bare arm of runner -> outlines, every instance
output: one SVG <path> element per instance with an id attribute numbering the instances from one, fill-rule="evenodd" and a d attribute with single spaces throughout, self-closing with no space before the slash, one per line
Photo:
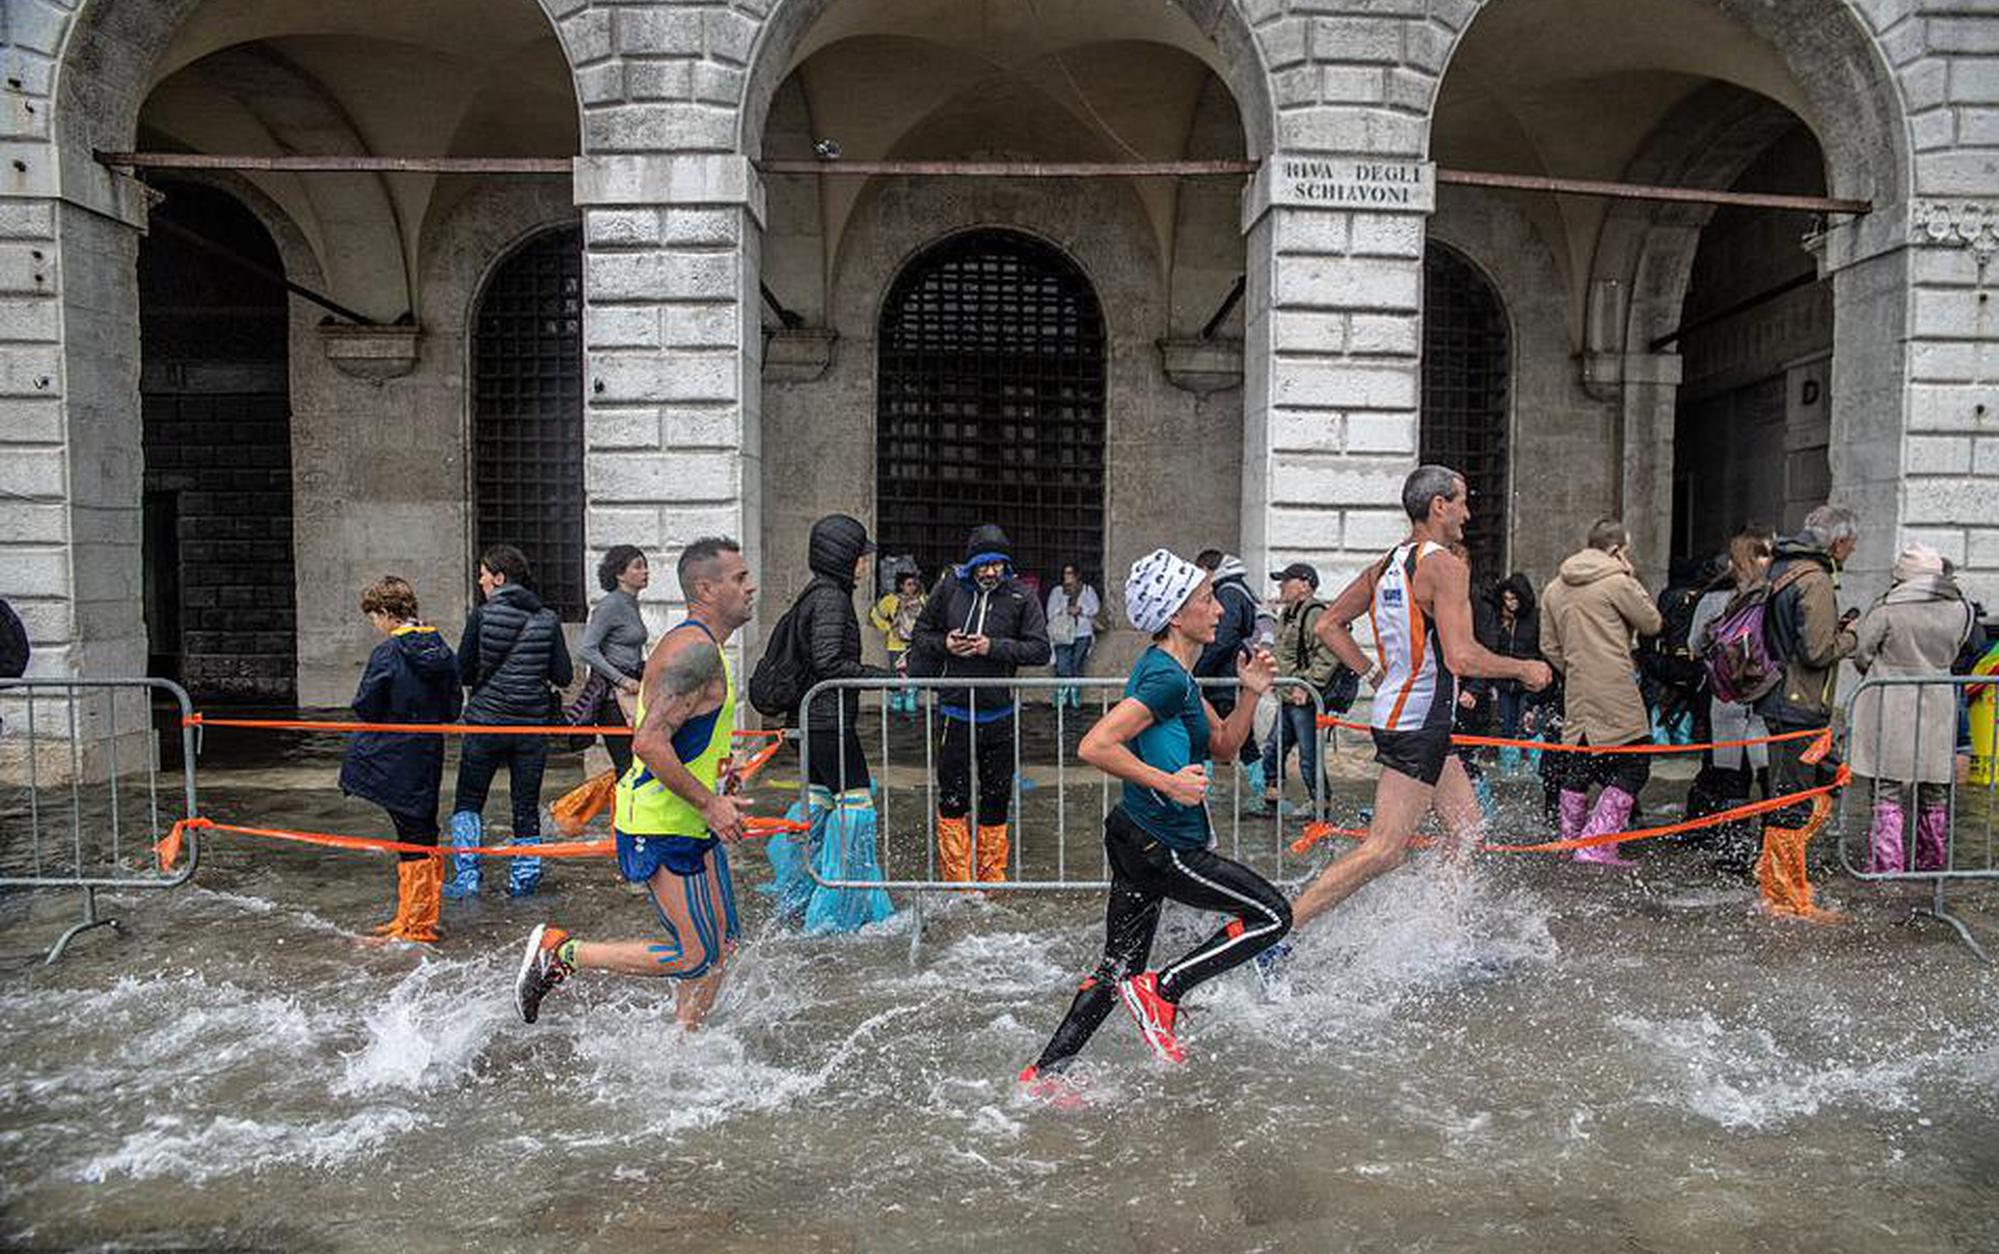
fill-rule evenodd
<path id="1" fill-rule="evenodd" d="M 1316 638 L 1344 664 L 1362 677 L 1373 677 L 1377 668 L 1376 662 L 1369 658 L 1354 639 L 1350 630 L 1351 622 L 1367 611 L 1382 567 L 1377 563 L 1355 577 L 1318 617 L 1314 630 Z"/>
<path id="2" fill-rule="evenodd" d="M 1427 601 L 1442 644 L 1445 666 L 1459 678 L 1517 679 L 1530 691 L 1539 691 L 1549 684 L 1552 673 L 1545 662 L 1508 658 L 1492 653 L 1477 642 L 1473 632 L 1468 590 L 1468 570 L 1464 564 L 1448 552 L 1435 553 L 1418 565 L 1413 592 L 1420 603 Z"/>
<path id="3" fill-rule="evenodd" d="M 1254 733 L 1254 722 L 1258 701 L 1273 687 L 1276 670 L 1274 660 L 1269 650 L 1257 649 L 1253 654 L 1246 652 L 1238 655 L 1236 668 L 1238 680 L 1248 699 L 1237 701 L 1227 721 L 1220 719 L 1211 703 L 1206 705 L 1206 713 L 1212 727 L 1210 749 L 1215 758 L 1231 758 Z"/>
<path id="4" fill-rule="evenodd" d="M 697 780 L 673 751 L 672 737 L 688 720 L 720 706 L 724 680 L 720 652 L 711 641 L 690 639 L 693 633 L 674 633 L 661 640 L 646 668 L 646 716 L 633 737 L 633 753 L 664 786 L 700 811 L 711 832 L 723 840 L 738 841 L 745 835 L 743 806 L 736 799 L 712 791 Z"/>
<path id="5" fill-rule="evenodd" d="M 1135 698 L 1125 698 L 1095 723 L 1084 736 L 1077 753 L 1086 763 L 1120 780 L 1154 790 L 1182 805 L 1199 805 L 1205 794 L 1208 779 L 1204 767 L 1195 763 L 1170 774 L 1145 763 L 1128 748 L 1128 742 L 1155 722 L 1151 709 Z"/>

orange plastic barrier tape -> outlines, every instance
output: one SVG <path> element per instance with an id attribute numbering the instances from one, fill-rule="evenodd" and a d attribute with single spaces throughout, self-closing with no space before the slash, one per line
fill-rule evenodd
<path id="1" fill-rule="evenodd" d="M 1483 736 L 1454 734 L 1450 741 L 1455 745 L 1471 747 L 1512 747 L 1529 750 L 1599 754 L 1668 754 L 1701 752 L 1715 749 L 1749 747 L 1817 737 L 1822 744 L 1813 746 L 1815 754 L 1806 758 L 1807 762 L 1817 762 L 1830 749 L 1831 729 L 1806 729 L 1757 738 L 1678 745 L 1640 744 L 1613 746 L 1600 746 Z M 1339 728 L 1355 731 L 1373 731 L 1370 725 L 1323 715 L 1317 721 L 1319 728 Z"/>
<path id="2" fill-rule="evenodd" d="M 612 839 L 581 842 L 547 842 L 530 845 L 483 846 L 423 845 L 382 839 L 224 824 L 200 816 L 178 821 L 154 847 L 161 871 L 168 873 L 179 860 L 186 832 L 198 830 L 224 832 L 327 847 L 376 852 L 411 853 L 440 858 L 464 853 L 488 857 L 609 857 L 616 851 Z M 749 838 L 809 830 L 806 823 L 786 819 L 751 817 L 745 821 Z"/>
<path id="3" fill-rule="evenodd" d="M 1549 853 L 1663 837 L 1774 812 L 1808 800 L 1819 801 L 1850 782 L 1850 770 L 1842 765 L 1832 783 L 1796 793 L 1742 805 L 1697 819 L 1652 828 L 1561 840 L 1526 843 L 1504 843 L 1482 842 L 1478 847 L 1481 852 L 1508 853 Z M 1294 854 L 1304 854 L 1322 840 L 1334 836 L 1363 841 L 1370 833 L 1365 829 L 1347 829 L 1316 823 L 1308 826 L 1289 849 Z"/>

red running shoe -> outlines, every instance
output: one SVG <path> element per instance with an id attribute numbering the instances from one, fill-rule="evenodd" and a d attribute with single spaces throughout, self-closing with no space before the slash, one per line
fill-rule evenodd
<path id="1" fill-rule="evenodd" d="M 1083 1097 L 1077 1085 L 1064 1074 L 1057 1072 L 1044 1074 L 1031 1063 L 1020 1072 L 1017 1081 L 1020 1092 L 1026 1097 L 1046 1104 L 1058 1110 L 1073 1110 L 1083 1105 Z"/>
<path id="2" fill-rule="evenodd" d="M 1162 997 L 1158 990 L 1158 978 L 1156 972 L 1146 971 L 1120 982 L 1119 991 L 1122 1001 L 1137 1024 L 1147 1044 L 1158 1060 L 1179 1065 L 1186 1061 L 1185 1051 L 1178 1042 L 1174 1031 L 1178 1006 Z"/>

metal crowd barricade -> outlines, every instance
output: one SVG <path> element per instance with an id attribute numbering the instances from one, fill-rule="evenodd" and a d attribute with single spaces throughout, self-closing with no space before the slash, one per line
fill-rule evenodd
<path id="1" fill-rule="evenodd" d="M 1912 908 L 1911 918 L 1922 916 L 1945 922 L 1982 961 L 1992 961 L 1963 921 L 1949 911 L 1944 890 L 1950 882 L 1999 879 L 1999 845 L 1995 845 L 1995 828 L 1999 826 L 1999 773 L 1988 762 L 1984 783 L 1961 787 L 1954 781 L 1960 729 L 1967 727 L 1967 690 L 1995 683 L 1992 676 L 1923 675 L 1919 676 L 1868 676 L 1849 694 L 1845 708 L 1845 761 L 1852 766 L 1854 745 L 1859 737 L 1872 736 L 1874 745 L 1882 745 L 1888 714 L 1887 693 L 1896 689 L 1916 689 L 1911 708 L 1915 729 L 1908 759 L 1913 766 L 1921 763 L 1924 746 L 1922 715 L 1929 701 L 1950 703 L 1952 782 L 1926 785 L 1911 781 L 1877 780 L 1858 776 L 1841 797 L 1839 851 L 1845 869 L 1860 880 L 1881 882 L 1928 881 L 1934 886 L 1930 905 Z M 1904 870 L 1892 872 L 1867 869 L 1873 802 L 1881 785 L 1898 785 L 1904 792 L 1902 844 Z M 1917 870 L 1918 818 L 1925 789 L 1941 790 L 1948 818 L 1943 865 Z M 1869 719 L 1858 714 L 1863 693 L 1882 692 Z M 1999 703 L 1994 702 L 1987 714 L 1999 724 Z M 1864 807 L 1858 819 L 1849 810 L 1854 803 Z M 1986 729 L 1999 735 L 1999 725 Z"/>
<path id="2" fill-rule="evenodd" d="M 171 889 L 193 878 L 200 843 L 188 833 L 186 860 L 170 875 L 157 870 L 152 847 L 176 822 L 198 814 L 190 698 L 179 685 L 160 679 L 0 678 L 0 889 L 77 889 L 82 893 L 83 918 L 55 940 L 44 961 L 53 964 L 80 933 L 99 927 L 118 928 L 116 919 L 98 914 L 98 891 Z M 152 713 L 154 697 L 162 692 L 172 698 L 182 753 L 178 779 L 160 769 Z"/>
<path id="3" fill-rule="evenodd" d="M 911 689 L 921 692 L 922 777 L 916 784 L 906 780 L 891 756 L 893 719 L 884 708 L 877 756 L 867 762 L 876 788 L 879 878 L 828 878 L 810 863 L 814 883 L 824 888 L 929 891 L 975 889 L 1016 892 L 1103 890 L 1109 886 L 1109 869 L 1100 838 L 1104 819 L 1114 802 L 1112 777 L 1069 759 L 1080 733 L 1123 697 L 1124 676 L 1035 678 L 866 678 L 822 681 L 808 691 L 799 708 L 809 712 L 817 701 L 831 701 L 838 710 L 838 778 L 846 778 L 847 722 L 843 690 L 882 692 Z M 1012 736 L 1015 766 L 1009 807 L 1010 877 L 997 883 L 937 878 L 937 751 L 940 727 L 937 694 L 945 689 L 1012 690 L 1012 716 L 986 733 Z M 1282 805 L 1272 807 L 1266 820 L 1245 811 L 1241 772 L 1215 760 L 1208 803 L 1218 849 L 1285 887 L 1301 882 L 1306 860 L 1289 852 Z M 1299 678 L 1278 679 L 1277 690 L 1304 689 L 1314 713 L 1310 743 L 1298 747 L 1321 772 L 1309 817 L 1323 821 L 1327 799 L 1321 694 Z M 922 875 L 896 874 L 888 869 L 914 859 L 895 839 L 894 818 L 920 799 L 924 809 Z M 1053 769 L 1053 807 L 1038 807 L 1031 822 L 1022 802 L 1023 782 L 1030 768 Z M 1022 716 L 1037 718 L 1054 730 L 1052 761 L 1022 754 Z M 978 722 L 969 731 L 972 868 L 978 868 Z M 811 813 L 811 735 L 800 731 L 798 793 L 803 812 Z M 1095 692 L 1094 706 L 1071 711 L 1060 701 L 1021 701 L 1022 693 L 1054 695 L 1067 687 Z M 1198 679 L 1203 689 L 1233 688 L 1234 680 Z M 1070 794 L 1078 778 L 1097 804 Z M 1216 784 L 1232 780 L 1225 803 L 1216 799 Z M 1081 850 L 1070 850 L 1071 825 L 1082 833 Z"/>

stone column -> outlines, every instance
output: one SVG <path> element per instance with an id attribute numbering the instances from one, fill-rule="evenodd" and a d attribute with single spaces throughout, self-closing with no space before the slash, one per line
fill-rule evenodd
<path id="1" fill-rule="evenodd" d="M 1674 459 L 1678 386 L 1682 377 L 1683 359 L 1675 354 L 1627 352 L 1619 358 L 1622 394 L 1621 466 L 1617 509 L 1630 537 L 1636 557 L 1639 577 L 1650 590 L 1665 587 L 1672 549 Z M 1576 536 L 1568 549 L 1580 548 L 1582 536 Z"/>
<path id="2" fill-rule="evenodd" d="M 1242 553 L 1256 575 L 1296 558 L 1318 565 L 1327 595 L 1404 536 L 1408 523 L 1399 506 L 1400 484 L 1415 464 L 1420 384 L 1422 260 L 1426 215 L 1434 209 L 1434 169 L 1429 163 L 1279 152 L 1269 159 L 1245 193 L 1244 225 L 1250 242 L 1246 309 Z"/>
<path id="3" fill-rule="evenodd" d="M 742 543 L 753 570 L 758 566 L 761 458 L 759 410 L 761 347 L 757 256 L 763 217 L 763 185 L 747 159 L 737 154 L 680 154 L 583 156 L 575 165 L 575 193 L 584 221 L 587 536 L 591 567 L 612 544 L 634 543 L 651 555 L 660 600 L 644 603 L 656 632 L 683 608 L 671 569 L 683 546 L 703 535 L 728 534 Z"/>

